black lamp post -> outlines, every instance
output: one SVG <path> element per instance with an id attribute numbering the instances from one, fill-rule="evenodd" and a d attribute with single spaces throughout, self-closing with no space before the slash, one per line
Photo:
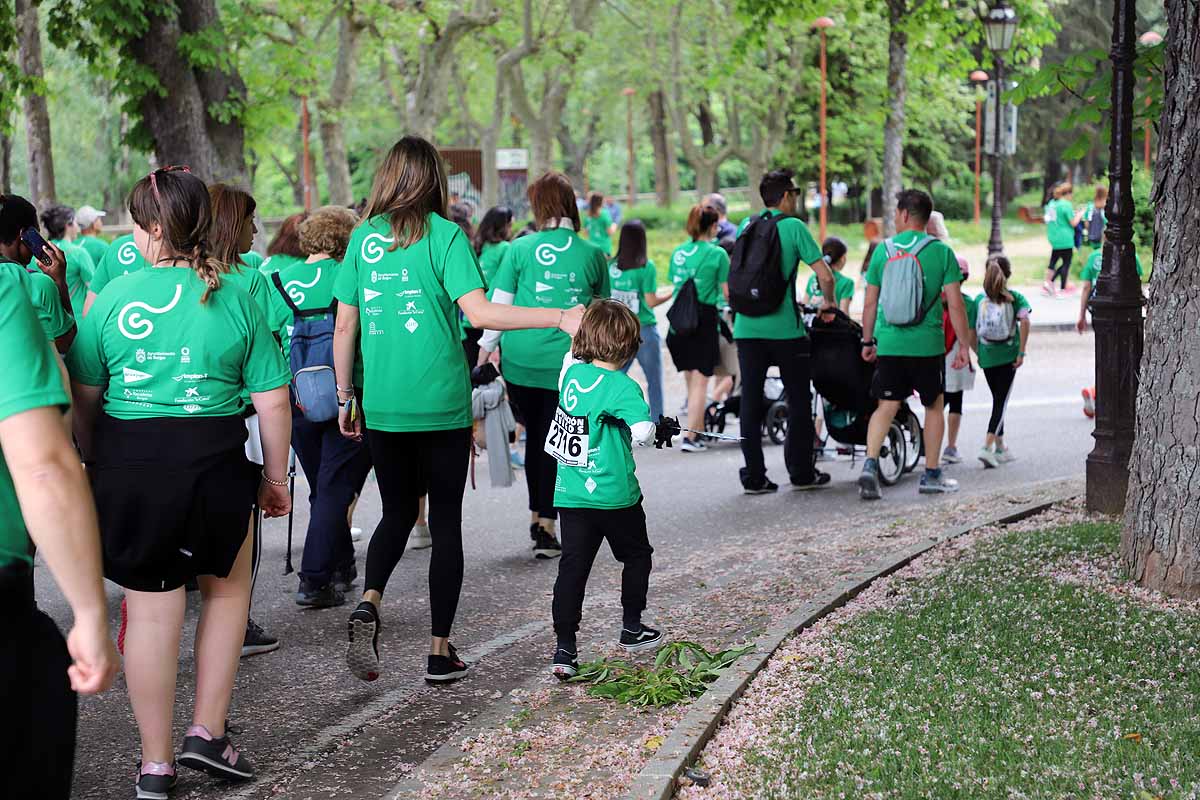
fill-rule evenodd
<path id="1" fill-rule="evenodd" d="M 995 90 L 995 124 L 992 168 L 993 186 L 992 225 L 988 245 L 988 256 L 1001 254 L 1003 250 L 1001 227 L 1003 202 L 1002 171 L 1004 151 L 1004 106 L 1002 99 L 1004 88 L 1004 55 L 1011 47 L 1018 23 L 1016 12 L 1002 0 L 991 8 L 983 21 L 987 44 L 993 55 Z"/>
<path id="2" fill-rule="evenodd" d="M 1111 58 L 1113 66 L 1112 97 L 1113 118 L 1110 145 L 1110 190 L 1106 211 L 1107 223 L 1101 270 L 1090 305 L 1094 329 L 1097 399 L 1095 446 L 1087 460 L 1087 506 L 1091 510 L 1112 514 L 1124 512 L 1129 472 L 1128 466 L 1134 440 L 1139 369 L 1143 347 L 1143 300 L 1132 238 L 1134 205 L 1131 189 L 1133 150 L 1133 120 L 1135 43 L 1137 39 L 1135 0 L 1115 0 Z"/>

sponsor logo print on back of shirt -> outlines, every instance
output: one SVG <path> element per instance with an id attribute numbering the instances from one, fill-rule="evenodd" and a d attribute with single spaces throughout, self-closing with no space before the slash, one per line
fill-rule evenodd
<path id="1" fill-rule="evenodd" d="M 369 302 L 374 299 L 382 295 L 382 293 L 368 288 L 364 288 L 363 292 L 364 302 Z"/>
<path id="2" fill-rule="evenodd" d="M 544 283 L 538 280 L 535 284 L 535 293 L 542 293 L 552 291 L 555 287 L 551 285 Z"/>
<path id="3" fill-rule="evenodd" d="M 126 304 L 118 315 L 118 328 L 125 337 L 132 340 L 140 340 L 150 335 L 155 328 L 152 320 L 142 317 L 138 309 L 142 309 L 152 314 L 162 314 L 171 310 L 180 300 L 182 293 L 182 285 L 177 283 L 173 298 L 167 306 L 157 308 L 141 301 L 136 301 Z"/>
<path id="4" fill-rule="evenodd" d="M 544 266 L 552 266 L 557 263 L 558 258 L 558 254 L 563 253 L 570 249 L 573 239 L 569 239 L 562 247 L 557 247 L 549 242 L 544 242 L 538 245 L 535 249 L 534 255 L 538 263 Z"/>
<path id="5" fill-rule="evenodd" d="M 698 245 L 694 245 L 690 250 L 680 249 L 675 251 L 672 258 L 673 262 L 676 266 L 683 266 L 687 258 L 695 255 L 698 250 Z"/>
<path id="6" fill-rule="evenodd" d="M 122 244 L 118 250 L 116 257 L 118 262 L 125 266 L 129 266 L 136 262 L 139 255 L 134 242 L 130 241 Z"/>
<path id="7" fill-rule="evenodd" d="M 393 244 L 395 240 L 379 233 L 372 233 L 365 237 L 361 247 L 361 256 L 364 261 L 369 264 L 373 264 L 377 263 L 382 259 L 386 252 L 382 244 Z M 375 273 L 372 273 L 372 279 L 375 280 Z"/>
<path id="8" fill-rule="evenodd" d="M 126 367 L 123 367 L 123 382 L 126 384 L 132 384 L 151 379 L 152 375 L 144 372 Z"/>
<path id="9" fill-rule="evenodd" d="M 321 275 L 321 269 L 319 266 L 311 283 L 304 283 L 297 279 L 286 283 L 284 287 L 291 299 L 298 305 L 304 303 L 306 295 L 302 289 L 309 289 L 313 287 L 320 281 Z"/>
<path id="10" fill-rule="evenodd" d="M 578 380 L 573 378 L 568 381 L 562 392 L 562 399 L 564 408 L 568 411 L 574 411 L 577 406 L 579 401 L 576 392 L 584 394 L 589 393 L 596 389 L 603 380 L 605 375 L 599 375 L 591 385 L 585 388 L 580 384 Z"/>

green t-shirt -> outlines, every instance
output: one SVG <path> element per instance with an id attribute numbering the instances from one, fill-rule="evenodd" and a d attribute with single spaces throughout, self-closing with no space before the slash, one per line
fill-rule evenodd
<path id="1" fill-rule="evenodd" d="M 636 314 L 642 326 L 656 324 L 655 312 L 645 304 L 645 293 L 654 294 L 657 290 L 657 274 L 655 265 L 650 260 L 642 267 L 621 271 L 614 260 L 609 265 L 609 272 L 611 288 L 611 297 L 625 305 Z"/>
<path id="2" fill-rule="evenodd" d="M 676 247 L 672 254 L 669 275 L 676 293 L 689 278 L 694 280 L 700 304 L 715 306 L 722 304 L 725 298 L 721 286 L 729 281 L 729 256 L 724 249 L 710 242 L 704 241 L 692 241 Z"/>
<path id="3" fill-rule="evenodd" d="M 889 324 L 880 305 L 876 318 L 875 337 L 878 341 L 878 355 L 919 357 L 942 356 L 945 352 L 943 317 L 937 300 L 944 286 L 962 282 L 962 273 L 954 253 L 947 245 L 935 239 L 922 249 L 917 257 L 924 274 L 923 308 L 930 309 L 921 322 L 907 327 L 895 327 Z M 887 258 L 887 249 L 884 242 L 875 248 L 867 273 L 867 285 L 880 287 Z M 910 249 L 927 236 L 924 232 L 904 231 L 892 238 L 901 249 Z"/>
<path id="4" fill-rule="evenodd" d="M 92 259 L 94 266 L 98 266 L 103 258 L 109 247 L 108 242 L 92 236 L 83 235 L 76 238 L 74 243 L 84 249 Z"/>
<path id="5" fill-rule="evenodd" d="M 429 214 L 427 236 L 409 247 L 389 249 L 394 241 L 387 216 L 376 216 L 360 224 L 352 235 L 333 287 L 337 301 L 359 308 L 361 332 L 360 348 L 364 367 L 364 413 L 370 429 L 398 432 L 448 430 L 472 426 L 471 391 L 468 366 L 461 343 L 461 329 L 456 302 L 464 295 L 486 286 L 475 255 L 461 227 L 436 214 Z"/>
<path id="6" fill-rule="evenodd" d="M 843 299 L 852 299 L 855 293 L 855 282 L 841 273 L 834 271 L 835 287 L 835 303 L 840 304 Z M 806 294 L 814 301 L 821 300 L 822 294 L 818 278 L 814 272 L 806 284 Z"/>
<path id="7" fill-rule="evenodd" d="M 612 245 L 609 230 L 613 223 L 607 210 L 601 209 L 598 215 L 594 217 L 585 212 L 582 218 L 583 225 L 588 241 L 600 248 L 605 256 L 610 255 Z"/>
<path id="8" fill-rule="evenodd" d="M 189 267 L 158 267 L 141 270 L 124 277 L 96 299 L 66 359 L 73 379 L 90 386 L 105 386 L 104 409 L 109 415 L 122 419 L 201 416 L 212 417 L 241 414 L 244 393 L 268 391 L 286 385 L 291 378 L 259 304 L 229 279 L 202 304 L 200 299 L 207 287 Z"/>
<path id="9" fill-rule="evenodd" d="M 1092 253 L 1089 257 L 1081 273 L 1081 281 L 1093 284 L 1093 289 L 1101 271 L 1102 265 L 1103 252 L 1101 248 Z M 1139 278 L 1144 278 L 1144 272 L 1142 263 L 1135 252 L 1135 264 Z"/>
<path id="10" fill-rule="evenodd" d="M 295 264 L 303 264 L 307 259 L 303 257 L 298 257 L 287 254 L 280 253 L 275 255 L 268 256 L 262 260 L 258 268 L 262 272 L 267 275 L 281 271 Z M 246 256 L 243 256 L 243 260 L 249 262 Z"/>
<path id="11" fill-rule="evenodd" d="M 52 278 L 39 270 L 31 269 L 27 271 L 29 279 L 25 284 L 40 324 L 48 340 L 53 340 L 69 331 L 75 324 L 75 319 L 70 310 L 63 307 L 58 288 Z"/>
<path id="12" fill-rule="evenodd" d="M 240 255 L 241 261 L 249 268 L 256 271 L 261 270 L 265 258 L 260 254 L 254 251 L 249 251 Z"/>
<path id="13" fill-rule="evenodd" d="M 301 262 L 287 265 L 278 272 L 280 281 L 291 300 L 302 311 L 328 308 L 332 305 L 336 275 L 339 263 L 331 258 L 308 264 Z M 275 285 L 273 278 L 268 278 L 271 310 L 268 320 L 280 338 L 285 361 L 290 356 L 290 339 L 293 329 L 294 313 Z M 320 315 L 311 319 L 323 319 L 327 315 Z"/>
<path id="14" fill-rule="evenodd" d="M 1052 249 L 1073 249 L 1075 244 L 1075 230 L 1073 224 L 1074 210 L 1070 201 L 1063 199 L 1057 199 L 1050 202 L 1045 206 L 1044 219 L 1046 223 L 1047 236 Z"/>
<path id="15" fill-rule="evenodd" d="M 95 265 L 90 255 L 81 247 L 61 239 L 49 241 L 63 251 L 66 260 L 66 280 L 72 308 L 73 315 L 77 318 L 82 318 L 84 304 L 95 270 Z M 35 263 L 31 263 L 29 268 L 37 268 Z"/>
<path id="16" fill-rule="evenodd" d="M 485 243 L 478 258 L 478 263 L 486 284 L 485 288 L 490 299 L 491 293 L 489 288 L 493 285 L 494 278 L 501 264 L 510 244 L 507 240 L 496 243 Z M 470 330 L 472 327 L 468 318 L 460 312 L 461 322 L 465 337 L 465 331 Z"/>
<path id="17" fill-rule="evenodd" d="M 51 406 L 67 408 L 69 399 L 52 349 L 29 301 L 29 276 L 24 266 L 0 261 L 0 358 L 8 373 L 5 379 L 5 390 L 0 393 L 0 421 L 30 410 Z M 30 542 L 4 453 L 0 449 L 0 567 L 20 561 L 32 565 Z"/>
<path id="18" fill-rule="evenodd" d="M 512 242 L 496 276 L 492 291 L 503 291 L 514 295 L 513 305 L 538 308 L 569 309 L 578 304 L 588 305 L 593 298 L 609 298 L 611 291 L 606 256 L 600 249 L 568 228 L 553 228 L 528 235 Z M 556 390 L 563 357 L 570 347 L 570 336 L 557 329 L 534 329 L 504 332 L 501 340 L 502 372 L 507 380 L 522 386 Z"/>
<path id="19" fill-rule="evenodd" d="M 1014 316 L 1013 335 L 1007 342 L 999 343 L 988 342 L 980 339 L 978 343 L 978 362 L 981 369 L 1010 364 L 1015 362 L 1020 352 L 1020 341 L 1019 322 L 1023 312 L 1028 316 L 1031 306 L 1023 295 L 1015 290 L 1009 289 L 1013 297 Z M 969 316 L 972 330 L 976 327 L 978 310 L 980 302 L 985 296 L 981 293 L 968 308 Z"/>
<path id="20" fill-rule="evenodd" d="M 974 330 L 975 328 L 978 301 L 976 297 L 963 294 L 964 309 L 969 330 Z"/>
<path id="21" fill-rule="evenodd" d="M 558 460 L 554 497 L 555 507 L 617 509 L 632 506 L 642 498 L 632 451 L 630 425 L 651 421 L 648 405 L 638 384 L 625 374 L 585 363 L 576 363 L 564 370 L 558 407 L 544 449 Z"/>
<path id="22" fill-rule="evenodd" d="M 822 253 L 804 222 L 797 218 L 789 218 L 778 222 L 778 229 L 782 249 L 781 270 L 785 278 L 790 277 L 787 293 L 776 311 L 766 316 L 752 317 L 742 314 L 737 315 L 734 325 L 734 339 L 759 339 L 782 340 L 806 337 L 807 333 L 796 311 L 796 285 L 801 263 L 811 264 L 821 259 Z M 742 232 L 751 218 L 747 217 L 739 226 L 738 235 Z M 769 209 L 772 215 L 783 213 L 776 209 Z"/>
<path id="23" fill-rule="evenodd" d="M 91 291 L 97 295 L 116 277 L 139 270 L 147 265 L 137 248 L 132 234 L 128 234 L 113 241 L 98 264 L 89 287 Z"/>

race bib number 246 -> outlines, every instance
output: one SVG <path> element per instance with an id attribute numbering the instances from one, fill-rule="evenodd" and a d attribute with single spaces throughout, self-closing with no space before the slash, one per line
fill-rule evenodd
<path id="1" fill-rule="evenodd" d="M 544 449 L 560 463 L 570 467 L 586 467 L 588 463 L 589 440 L 588 421 L 587 417 L 571 416 L 559 406 L 550 427 Z"/>

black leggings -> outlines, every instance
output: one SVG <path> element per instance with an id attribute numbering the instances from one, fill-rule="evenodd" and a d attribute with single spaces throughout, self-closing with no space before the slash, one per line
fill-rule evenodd
<path id="1" fill-rule="evenodd" d="M 964 391 L 958 391 L 956 392 L 944 392 L 944 400 L 947 413 L 953 414 L 962 415 L 963 411 L 963 403 Z"/>
<path id="2" fill-rule="evenodd" d="M 1017 370 L 1013 364 L 1002 365 L 984 368 L 983 372 L 992 395 L 992 409 L 988 426 L 988 433 L 994 435 L 1003 437 L 1004 433 L 1004 419 L 1008 401 Z"/>
<path id="3" fill-rule="evenodd" d="M 424 495 L 429 495 L 427 512 L 432 545 L 429 573 L 431 636 L 448 637 L 455 617 L 463 579 L 462 506 L 471 446 L 471 428 L 422 432 L 386 432 L 367 428 L 366 434 L 382 502 L 382 518 L 369 544 L 365 570 L 365 589 L 383 593 L 390 577 L 404 552 L 409 535 L 418 515 L 418 501 Z"/>
<path id="4" fill-rule="evenodd" d="M 554 489 L 557 472 L 557 462 L 543 448 L 558 402 L 558 391 L 508 383 L 509 396 L 519 408 L 527 430 L 527 442 L 525 454 L 525 475 L 528 489 L 529 509 L 543 518 L 557 519 L 557 512 L 554 506 Z"/>
<path id="5" fill-rule="evenodd" d="M 1051 284 L 1055 280 L 1059 280 L 1061 288 L 1065 291 L 1073 256 L 1074 249 L 1069 248 L 1052 250 L 1048 270 L 1053 271 L 1053 275 L 1051 279 Z M 1062 263 L 1056 268 L 1056 262 Z"/>

